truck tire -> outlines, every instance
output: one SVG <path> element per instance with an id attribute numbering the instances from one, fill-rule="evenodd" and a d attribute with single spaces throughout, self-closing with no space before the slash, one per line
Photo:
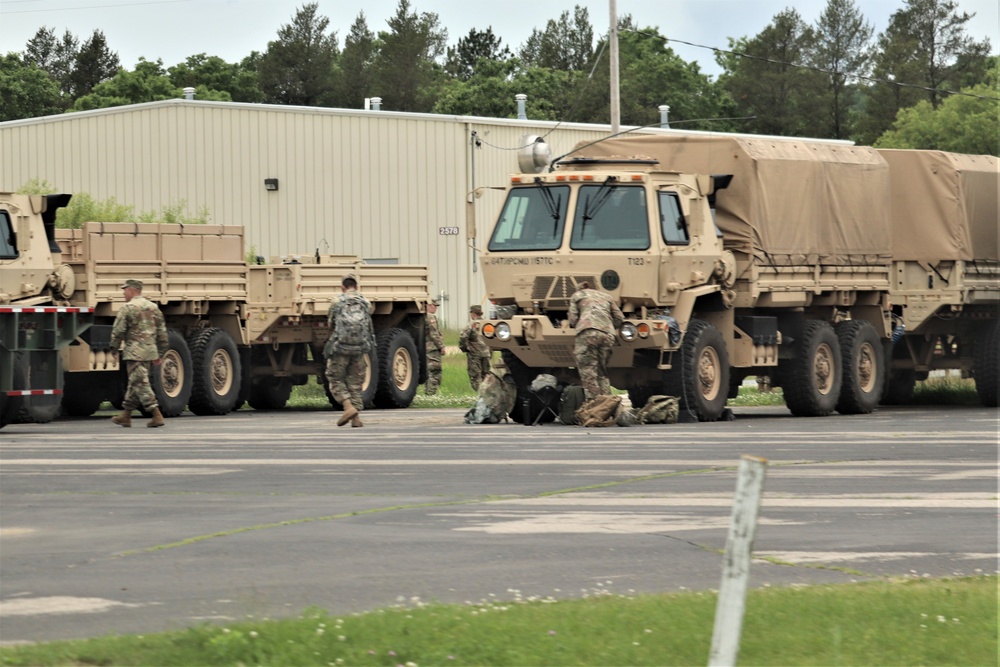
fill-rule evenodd
<path id="1" fill-rule="evenodd" d="M 839 343 L 833 328 L 829 323 L 819 320 L 807 320 L 803 328 L 794 358 L 782 361 L 779 368 L 786 405 L 795 416 L 826 416 L 833 412 L 839 398 L 842 381 L 842 362 Z"/>
<path id="2" fill-rule="evenodd" d="M 868 414 L 875 410 L 883 391 L 885 362 L 883 355 L 883 344 L 872 324 L 862 320 L 852 320 L 839 323 L 835 328 L 841 352 L 843 365 L 843 377 L 836 410 L 842 414 Z"/>
<path id="3" fill-rule="evenodd" d="M 103 376 L 110 375 L 117 378 L 117 373 L 101 372 L 65 372 L 64 377 L 64 383 L 62 403 L 62 410 L 65 415 L 75 417 L 88 417 L 94 414 L 105 400 L 105 386 L 106 382 Z"/>
<path id="4" fill-rule="evenodd" d="M 419 359 L 416 349 L 416 345 L 409 333 L 402 329 L 394 328 L 378 332 L 376 338 L 377 356 L 380 364 L 377 388 L 373 402 L 377 408 L 387 409 L 406 408 L 411 404 L 418 388 L 419 378 Z"/>
<path id="5" fill-rule="evenodd" d="M 192 391 L 193 369 L 191 352 L 188 343 L 179 331 L 168 328 L 168 350 L 164 355 L 159 366 L 153 366 L 150 381 L 161 412 L 165 417 L 174 417 L 180 415 L 188 404 Z M 127 393 L 127 374 L 124 381 Z M 122 361 L 122 367 L 126 367 L 126 362 Z"/>
<path id="6" fill-rule="evenodd" d="M 1000 394 L 1000 321 L 994 321 L 991 329 L 978 339 L 974 352 L 973 371 L 977 393 L 983 406 L 993 408 L 998 407 L 998 394 Z"/>
<path id="7" fill-rule="evenodd" d="M 23 397 L 0 394 L 0 428 L 8 424 L 16 422 L 23 406 Z M 27 388 L 27 362 L 22 353 L 14 353 L 13 358 L 13 375 L 12 390 L 22 390 Z"/>
<path id="8" fill-rule="evenodd" d="M 221 328 L 206 328 L 197 331 L 189 337 L 193 375 L 191 394 L 188 404 L 189 409 L 196 415 L 223 415 L 233 411 L 240 393 L 241 367 L 239 354 L 235 341 Z"/>
<path id="9" fill-rule="evenodd" d="M 728 397 L 730 372 L 728 354 L 723 337 L 715 326 L 701 320 L 692 319 L 684 336 L 680 351 L 680 362 L 665 375 L 666 394 L 680 398 L 680 410 L 693 412 L 699 421 L 716 421 L 722 416 Z"/>
<path id="10" fill-rule="evenodd" d="M 248 404 L 254 409 L 260 411 L 279 410 L 285 407 L 290 397 L 294 385 L 291 378 L 286 377 L 263 376 L 251 380 Z"/>
<path id="11" fill-rule="evenodd" d="M 372 363 L 372 354 L 366 355 L 366 376 L 362 386 L 362 396 L 365 409 L 371 409 L 375 407 L 374 400 L 378 385 L 378 363 Z M 325 373 L 325 359 L 324 362 L 324 371 L 320 376 L 320 381 L 324 387 L 326 395 L 334 410 L 341 410 L 342 406 L 334 397 L 331 392 Z"/>
<path id="12" fill-rule="evenodd" d="M 532 424 L 537 419 L 539 423 L 548 423 L 554 421 L 555 415 L 551 411 L 546 409 L 546 405 L 537 395 L 530 391 L 530 385 L 539 374 L 548 372 L 548 369 L 536 369 L 527 367 L 514 353 L 508 350 L 501 350 L 501 356 L 518 389 L 514 407 L 509 416 L 514 422 Z M 525 403 L 527 403 L 527 415 L 525 409 Z"/>

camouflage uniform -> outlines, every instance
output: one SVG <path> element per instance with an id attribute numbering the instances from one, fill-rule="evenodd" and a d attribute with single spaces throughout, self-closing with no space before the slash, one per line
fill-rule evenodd
<path id="1" fill-rule="evenodd" d="M 122 306 L 117 315 L 113 327 L 111 341 L 111 348 L 116 351 L 124 342 L 124 348 L 120 356 L 126 363 L 128 374 L 128 386 L 122 406 L 124 410 L 133 410 L 140 407 L 149 413 L 159 407 L 150 383 L 150 375 L 153 361 L 160 359 L 168 350 L 168 337 L 163 316 L 157 305 L 138 294 Z"/>
<path id="2" fill-rule="evenodd" d="M 324 354 L 326 358 L 326 376 L 331 394 L 341 405 L 348 399 L 359 412 L 363 410 L 363 386 L 366 373 L 365 355 L 374 351 L 374 341 L 370 341 L 360 350 L 346 350 L 337 346 L 335 324 L 338 313 L 348 299 L 357 298 L 363 302 L 369 313 L 371 309 L 370 304 L 357 290 L 348 290 L 332 303 L 328 312 L 328 323 L 331 329 L 331 335 L 324 348 Z M 369 320 L 370 331 L 374 334 L 374 328 Z"/>
<path id="3" fill-rule="evenodd" d="M 460 347 L 467 355 L 467 369 L 472 388 L 477 391 L 484 377 L 490 370 L 491 351 L 480 332 L 481 321 L 473 318 L 460 334 Z M 469 312 L 482 315 L 481 307 L 475 306 Z"/>
<path id="4" fill-rule="evenodd" d="M 568 317 L 569 324 L 577 330 L 574 352 L 576 365 L 587 400 L 611 393 L 610 383 L 607 377 L 607 363 L 610 358 L 615 339 L 615 331 L 624 323 L 624 316 L 617 303 L 613 302 L 608 294 L 597 289 L 584 288 L 577 291 L 571 296 Z"/>
<path id="5" fill-rule="evenodd" d="M 506 419 L 515 406 L 517 394 L 517 389 L 506 368 L 498 364 L 497 368 L 486 373 L 479 387 L 476 405 L 465 414 L 465 423 L 475 424 L 492 423 L 498 423 Z"/>
<path id="6" fill-rule="evenodd" d="M 427 371 L 427 380 L 425 386 L 425 395 L 435 395 L 440 387 L 442 376 L 442 358 L 445 348 L 442 334 L 438 326 L 436 315 L 428 313 L 425 317 L 425 351 Z"/>

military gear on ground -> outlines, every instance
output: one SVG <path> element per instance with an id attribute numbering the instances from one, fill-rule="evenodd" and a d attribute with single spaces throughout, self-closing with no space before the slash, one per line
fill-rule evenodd
<path id="1" fill-rule="evenodd" d="M 501 368 L 487 373 L 480 386 L 475 406 L 465 414 L 465 423 L 472 424 L 499 423 L 506 420 L 509 413 L 514 409 L 517 395 L 517 388 L 511 376 Z"/>
<path id="2" fill-rule="evenodd" d="M 147 427 L 153 428 L 157 427 L 161 427 L 165 425 L 164 417 L 159 407 L 152 408 L 152 416 L 151 420 L 147 423 Z"/>
<path id="3" fill-rule="evenodd" d="M 331 305 L 328 317 L 328 322 L 332 329 L 331 336 L 323 350 L 325 354 L 334 353 L 351 354 L 372 352 L 374 331 L 372 323 L 369 303 L 361 294 L 354 290 L 349 290 Z"/>
<path id="4" fill-rule="evenodd" d="M 621 402 L 621 397 L 613 395 L 602 395 L 585 402 L 576 413 L 576 419 L 579 425 L 586 427 L 599 427 L 615 425 L 615 415 Z"/>
<path id="5" fill-rule="evenodd" d="M 615 422 L 618 427 L 629 427 L 638 424 L 637 411 L 633 408 L 624 406 L 620 404 L 615 416 Z"/>
<path id="6" fill-rule="evenodd" d="M 585 393 L 583 387 L 579 385 L 570 385 L 565 387 L 561 395 L 560 400 L 559 418 L 562 423 L 568 425 L 577 425 L 576 414 L 585 401 Z"/>
<path id="7" fill-rule="evenodd" d="M 654 395 L 649 398 L 644 406 L 639 409 L 636 415 L 640 424 L 661 423 L 672 424 L 677 422 L 679 413 L 679 402 L 677 398 L 671 396 L 661 395 Z"/>

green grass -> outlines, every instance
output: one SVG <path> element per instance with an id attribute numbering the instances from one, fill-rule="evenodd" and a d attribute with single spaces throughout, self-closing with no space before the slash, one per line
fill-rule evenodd
<path id="1" fill-rule="evenodd" d="M 528 599 L 515 590 L 501 596 L 460 606 L 431 604 L 412 599 L 408 606 L 337 618 L 313 609 L 294 619 L 199 626 L 185 631 L 0 648 L 0 665 L 59 665 L 213 665 L 356 665 L 360 666 L 431 665 L 705 665 L 710 647 L 716 599 L 713 593 L 625 596 L 596 591 L 581 600 Z M 848 585 L 754 589 L 748 593 L 739 665 L 988 665 L 997 663 L 997 577 L 992 576 L 959 579 L 888 581 Z"/>
<path id="2" fill-rule="evenodd" d="M 935 376 L 916 384 L 913 397 L 910 403 L 920 405 L 954 405 L 977 406 L 981 405 L 974 380 L 948 376 L 939 377 Z"/>

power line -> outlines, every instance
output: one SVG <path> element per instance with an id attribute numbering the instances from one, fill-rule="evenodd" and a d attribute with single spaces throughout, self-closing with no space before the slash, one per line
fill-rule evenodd
<path id="1" fill-rule="evenodd" d="M 108 8 L 128 7 L 158 4 L 169 4 L 183 2 L 191 2 L 194 0 L 151 0 L 142 2 L 128 2 L 112 4 L 94 5 L 79 7 L 58 8 L 44 9 L 32 9 L 9 11 L 0 11 L 0 15 L 7 15 L 31 13 L 50 12 L 58 11 L 62 12 L 80 10 Z M 7 5 L 17 2 L 35 1 L 33 0 L 6 0 Z"/>

